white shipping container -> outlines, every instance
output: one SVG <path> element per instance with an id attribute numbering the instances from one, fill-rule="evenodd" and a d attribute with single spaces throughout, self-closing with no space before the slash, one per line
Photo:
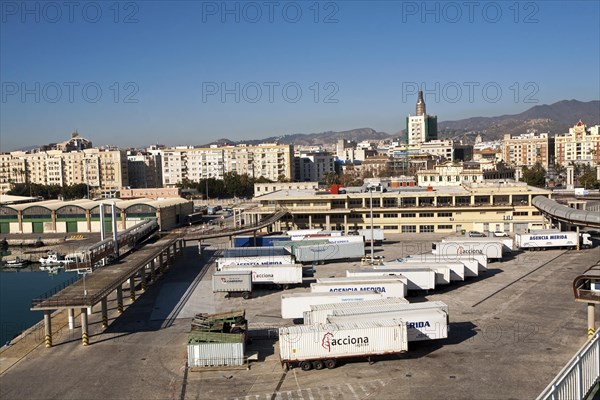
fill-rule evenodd
<path id="1" fill-rule="evenodd" d="M 244 343 L 200 343 L 198 344 L 188 344 L 187 348 L 188 354 L 188 366 L 193 367 L 243 365 L 244 363 Z"/>
<path id="2" fill-rule="evenodd" d="M 296 246 L 291 249 L 295 257 L 298 262 L 315 263 L 332 260 L 358 259 L 364 256 L 365 253 L 363 241 L 351 243 L 335 243 L 311 244 Z"/>
<path id="3" fill-rule="evenodd" d="M 314 360 L 333 360 L 346 357 L 364 357 L 405 352 L 408 348 L 406 324 L 400 320 L 382 320 L 353 323 L 318 325 L 304 325 L 279 328 L 279 349 L 281 362 L 286 364 Z"/>
<path id="4" fill-rule="evenodd" d="M 252 265 L 248 266 L 242 265 L 228 265 L 223 267 L 223 271 L 251 271 L 253 284 L 301 284 L 303 281 L 302 272 L 303 268 L 301 264 L 286 264 L 282 265 Z"/>
<path id="5" fill-rule="evenodd" d="M 452 271 L 450 267 L 445 264 L 427 263 L 409 263 L 398 261 L 390 261 L 392 262 L 387 262 L 383 265 L 374 265 L 373 268 L 376 269 L 387 269 L 406 268 L 404 267 L 413 268 L 429 268 L 435 272 L 435 285 L 446 285 L 455 280 L 461 280 L 459 279 L 452 279 Z M 460 264 L 459 268 L 464 276 L 464 265 Z"/>
<path id="6" fill-rule="evenodd" d="M 467 256 L 472 255 L 481 255 L 486 256 L 487 260 L 500 259 L 502 258 L 503 250 L 503 244 L 497 241 L 493 242 L 485 242 L 481 241 L 475 242 L 464 241 L 458 242 L 451 242 L 437 242 L 432 244 L 432 253 L 450 259 L 451 256 L 463 255 Z"/>
<path id="7" fill-rule="evenodd" d="M 387 297 L 406 297 L 407 285 L 400 279 L 391 278 L 385 281 L 370 280 L 366 279 L 362 281 L 347 282 L 311 283 L 311 292 L 315 293 L 330 292 L 349 292 L 372 291 L 384 294 Z"/>
<path id="8" fill-rule="evenodd" d="M 370 242 L 371 240 L 371 236 L 373 236 L 375 242 L 380 242 L 385 240 L 384 234 L 384 230 L 382 229 L 360 229 L 359 228 L 358 233 L 359 236 L 363 236 L 365 241 Z"/>
<path id="9" fill-rule="evenodd" d="M 345 283 L 360 282 L 366 279 L 362 277 L 352 277 L 342 276 L 340 277 L 316 278 L 316 283 Z M 371 276 L 367 278 L 370 281 L 381 282 L 394 281 L 399 280 L 407 286 L 408 281 L 406 277 L 399 275 L 393 275 L 391 276 Z"/>
<path id="10" fill-rule="evenodd" d="M 508 237 L 464 237 L 449 237 L 442 239 L 442 242 L 452 242 L 456 243 L 461 242 L 480 242 L 484 243 L 495 242 L 501 242 L 503 245 L 503 251 L 508 254 L 514 250 L 514 242 L 512 238 Z"/>
<path id="11" fill-rule="evenodd" d="M 242 266 L 265 265 L 277 265 L 294 264 L 293 256 L 289 255 L 279 255 L 277 256 L 256 256 L 225 258 L 221 258 L 217 260 L 217 270 L 221 270 L 224 266 L 235 265 Z"/>
<path id="12" fill-rule="evenodd" d="M 303 313 L 305 324 L 320 323 L 326 323 L 327 316 L 331 315 L 331 310 L 342 310 L 363 308 L 391 306 L 401 304 L 409 304 L 408 300 L 401 298 L 381 298 L 383 299 L 367 300 L 356 302 L 334 303 L 319 304 L 317 305 L 311 305 L 309 310 Z"/>
<path id="13" fill-rule="evenodd" d="M 305 236 L 315 234 L 322 232 L 322 229 L 305 229 L 301 230 L 290 230 L 285 233 L 292 239 L 290 240 L 300 240 L 304 239 Z"/>
<path id="14" fill-rule="evenodd" d="M 355 307 L 335 308 L 326 308 L 312 309 L 304 315 L 304 324 L 323 324 L 327 323 L 328 318 L 332 316 L 342 316 L 394 312 L 408 310 L 437 309 L 442 311 L 448 314 L 449 309 L 445 303 L 438 301 L 430 301 L 432 302 L 414 303 L 404 303 L 366 304 L 368 302 L 357 302 Z"/>
<path id="15" fill-rule="evenodd" d="M 352 315 L 333 315 L 328 318 L 328 322 L 336 324 L 356 322 L 375 321 L 392 318 L 401 320 L 406 322 L 408 342 L 417 341 L 443 339 L 448 337 L 448 314 L 439 309 L 433 308 L 428 308 L 424 309 L 408 309 L 389 312 Z"/>
<path id="16" fill-rule="evenodd" d="M 252 292 L 252 271 L 217 271 L 213 274 L 212 287 L 213 292 Z"/>
<path id="17" fill-rule="evenodd" d="M 551 248 L 556 247 L 576 247 L 578 242 L 578 237 L 577 232 L 553 232 L 549 233 L 539 233 L 519 234 L 515 235 L 515 240 L 519 249 Z"/>
<path id="18" fill-rule="evenodd" d="M 360 276 L 364 277 L 371 276 L 394 275 L 402 275 L 407 278 L 408 281 L 407 290 L 426 290 L 435 289 L 436 273 L 432 270 L 428 268 L 412 268 L 410 267 L 386 268 L 384 263 L 384 265 L 377 269 L 361 269 L 347 270 L 347 276 Z"/>
<path id="19" fill-rule="evenodd" d="M 451 281 L 459 281 L 463 280 L 467 277 L 477 277 L 479 268 L 478 261 L 474 260 L 446 261 L 440 256 L 434 254 L 428 253 L 429 254 L 410 255 L 397 260 L 406 263 L 410 263 L 417 264 L 421 266 L 432 263 L 438 264 L 442 266 L 448 266 L 451 270 Z"/>
<path id="20" fill-rule="evenodd" d="M 303 312 L 310 310 L 311 305 L 333 303 L 354 302 L 366 300 L 380 299 L 385 297 L 383 294 L 370 291 L 364 291 L 362 292 L 340 293 L 304 293 L 282 294 L 281 299 L 281 312 L 282 318 L 294 319 L 303 318 Z"/>

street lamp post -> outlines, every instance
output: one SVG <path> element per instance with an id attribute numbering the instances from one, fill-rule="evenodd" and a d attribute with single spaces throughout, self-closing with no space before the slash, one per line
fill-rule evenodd
<path id="1" fill-rule="evenodd" d="M 370 210 L 371 230 L 371 265 L 374 265 L 374 240 L 373 219 L 373 187 L 370 187 L 369 191 L 370 193 Z"/>

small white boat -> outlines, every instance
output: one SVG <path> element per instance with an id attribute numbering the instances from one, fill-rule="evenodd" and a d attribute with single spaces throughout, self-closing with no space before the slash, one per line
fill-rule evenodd
<path id="1" fill-rule="evenodd" d="M 43 271 L 45 271 L 52 275 L 58 274 L 58 273 L 62 268 L 63 270 L 63 266 L 59 264 L 57 265 L 53 265 L 48 264 L 40 266 L 40 270 Z"/>
<path id="2" fill-rule="evenodd" d="M 5 261 L 7 269 L 8 268 L 22 268 L 26 267 L 29 263 L 29 261 L 25 259 L 21 259 L 21 258 L 17 256 L 14 260 L 9 260 Z"/>
<path id="3" fill-rule="evenodd" d="M 67 264 L 72 262 L 72 260 L 62 258 L 55 252 L 48 252 L 47 256 L 45 257 L 40 257 L 39 262 L 43 265 L 58 265 Z"/>

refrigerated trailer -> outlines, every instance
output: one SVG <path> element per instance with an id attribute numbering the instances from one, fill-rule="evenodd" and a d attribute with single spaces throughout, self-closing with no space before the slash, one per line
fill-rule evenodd
<path id="1" fill-rule="evenodd" d="M 303 318 L 303 313 L 309 310 L 312 305 L 349 302 L 359 302 L 365 300 L 381 299 L 387 297 L 384 294 L 371 291 L 361 291 L 363 292 L 337 293 L 305 293 L 281 294 L 281 312 L 282 318 L 291 319 L 298 319 Z"/>
<path id="2" fill-rule="evenodd" d="M 234 258 L 257 257 L 270 257 L 284 255 L 291 255 L 284 247 L 270 247 L 235 247 L 223 250 L 223 258 Z"/>
<path id="3" fill-rule="evenodd" d="M 543 250 L 551 248 L 576 248 L 579 240 L 582 247 L 592 247 L 592 242 L 588 233 L 583 233 L 578 237 L 577 232 L 566 231 L 562 232 L 554 231 L 556 232 L 544 233 L 539 233 L 517 234 L 515 237 L 515 241 L 519 249 L 536 250 Z"/>
<path id="4" fill-rule="evenodd" d="M 358 235 L 364 237 L 364 241 L 368 243 L 370 243 L 372 239 L 373 240 L 375 245 L 376 244 L 380 244 L 385 240 L 384 231 L 383 229 L 359 229 L 358 231 Z"/>
<path id="5" fill-rule="evenodd" d="M 302 240 L 305 236 L 309 235 L 316 234 L 322 231 L 322 229 L 303 229 L 301 230 L 290 230 L 286 232 L 286 235 L 290 237 L 292 241 L 293 240 Z"/>
<path id="6" fill-rule="evenodd" d="M 360 242 L 340 243 L 328 243 L 292 246 L 292 253 L 298 262 L 307 263 L 323 263 L 327 261 L 340 260 L 346 260 L 359 259 L 363 257 L 365 253 L 364 243 L 361 240 Z"/>
<path id="7" fill-rule="evenodd" d="M 436 255 L 432 254 L 423 254 L 421 255 L 411 255 L 395 260 L 401 263 L 410 264 L 414 264 L 418 266 L 439 265 L 448 267 L 451 271 L 451 275 L 450 277 L 451 281 L 461 281 L 468 277 L 478 276 L 478 270 L 479 268 L 477 260 L 463 261 L 458 261 L 452 262 L 444 261 Z"/>
<path id="8" fill-rule="evenodd" d="M 477 277 L 480 270 L 484 270 L 487 266 L 487 262 L 485 257 L 481 255 L 475 255 L 465 256 L 457 255 L 449 257 L 444 257 L 440 255 L 429 253 L 424 254 L 408 255 L 396 261 L 411 263 L 428 263 L 430 262 L 452 265 L 459 263 L 464 265 L 464 278 L 473 277 Z M 460 275 L 460 271 L 455 271 L 456 275 Z"/>
<path id="9" fill-rule="evenodd" d="M 326 323 L 328 316 L 332 314 L 332 310 L 339 310 L 358 309 L 374 307 L 382 307 L 382 309 L 387 309 L 384 307 L 393 307 L 400 304 L 407 304 L 410 302 L 404 298 L 391 298 L 384 298 L 372 300 L 365 300 L 357 302 L 331 303 L 311 305 L 309 310 L 303 313 L 304 324 L 320 323 L 322 324 Z"/>
<path id="10" fill-rule="evenodd" d="M 428 268 L 399 267 L 392 269 L 361 269 L 347 270 L 346 272 L 347 276 L 362 276 L 360 277 L 377 276 L 401 275 L 407 278 L 407 290 L 428 290 L 435 289 L 435 284 L 436 276 L 435 271 Z"/>
<path id="11" fill-rule="evenodd" d="M 509 253 L 514 251 L 514 242 L 512 238 L 508 237 L 465 237 L 461 236 L 459 237 L 449 237 L 442 239 L 442 242 L 452 242 L 456 243 L 463 242 L 480 242 L 484 243 L 495 242 L 501 242 L 503 246 L 503 253 Z"/>
<path id="12" fill-rule="evenodd" d="M 443 257 L 449 259 L 452 257 L 460 256 L 481 255 L 485 257 L 487 261 L 502 259 L 503 251 L 503 244 L 497 241 L 493 242 L 477 241 L 448 241 L 446 242 L 436 242 L 432 243 L 432 253 Z"/>
<path id="13" fill-rule="evenodd" d="M 332 292 L 342 293 L 349 292 L 373 291 L 386 294 L 387 297 L 405 297 L 407 292 L 407 284 L 402 279 L 391 277 L 385 277 L 385 280 L 374 280 L 367 278 L 363 280 L 357 280 L 342 282 L 321 282 L 311 283 L 311 292 L 315 293 Z"/>
<path id="14" fill-rule="evenodd" d="M 338 324 L 316 325 L 302 325 L 279 328 L 279 352 L 282 365 L 287 369 L 296 365 L 305 371 L 312 369 L 335 368 L 339 359 L 354 357 L 361 357 L 369 359 L 374 356 L 406 352 L 408 348 L 407 339 L 407 329 L 404 321 L 390 319 L 388 320 L 357 322 Z"/>
<path id="15" fill-rule="evenodd" d="M 234 294 L 240 294 L 245 299 L 250 298 L 252 291 L 252 271 L 217 271 L 213 275 L 212 286 L 213 293 L 223 292 L 230 296 Z"/>
<path id="16" fill-rule="evenodd" d="M 449 266 L 432 263 L 408 263 L 395 261 L 391 261 L 380 265 L 372 265 L 375 270 L 391 269 L 404 268 L 425 269 L 429 269 L 435 272 L 435 286 L 450 284 L 451 280 L 451 270 Z M 461 267 L 464 269 L 464 266 Z"/>
<path id="17" fill-rule="evenodd" d="M 435 301 L 419 303 L 399 302 L 401 301 L 391 302 L 364 301 L 353 303 L 343 303 L 336 307 L 332 305 L 323 305 L 311 307 L 311 310 L 304 313 L 304 324 L 325 324 L 330 316 L 340 316 L 395 312 L 405 310 L 438 309 L 448 314 L 448 306 L 444 303 L 439 301 Z"/>
<path id="18" fill-rule="evenodd" d="M 252 275 L 252 280 L 253 284 L 264 284 L 289 285 L 302 284 L 303 280 L 303 266 L 300 264 L 284 264 L 282 265 L 252 265 L 248 266 L 244 265 L 228 265 L 223 267 L 222 271 L 236 272 L 245 271 L 250 271 Z"/>
<path id="19" fill-rule="evenodd" d="M 294 264 L 295 262 L 293 256 L 289 255 L 280 255 L 276 256 L 251 256 L 245 257 L 223 258 L 219 258 L 217 261 L 217 270 L 221 270 L 225 266 L 243 266 L 266 265 L 279 265 Z"/>
<path id="20" fill-rule="evenodd" d="M 440 309 L 434 308 L 426 308 L 422 309 L 407 309 L 395 311 L 378 313 L 351 314 L 347 315 L 333 315 L 327 318 L 329 323 L 339 323 L 362 322 L 383 320 L 391 318 L 404 321 L 407 327 L 408 342 L 417 341 L 443 339 L 448 337 L 448 314 Z"/>

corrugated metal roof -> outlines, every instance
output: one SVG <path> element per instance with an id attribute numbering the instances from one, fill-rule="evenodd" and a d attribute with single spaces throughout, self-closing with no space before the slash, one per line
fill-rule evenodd
<path id="1" fill-rule="evenodd" d="M 537 196 L 532 200 L 532 204 L 543 212 L 554 216 L 557 218 L 577 224 L 587 225 L 600 226 L 600 214 L 596 211 L 591 211 L 575 209 L 558 203 L 555 201 L 544 196 Z"/>

